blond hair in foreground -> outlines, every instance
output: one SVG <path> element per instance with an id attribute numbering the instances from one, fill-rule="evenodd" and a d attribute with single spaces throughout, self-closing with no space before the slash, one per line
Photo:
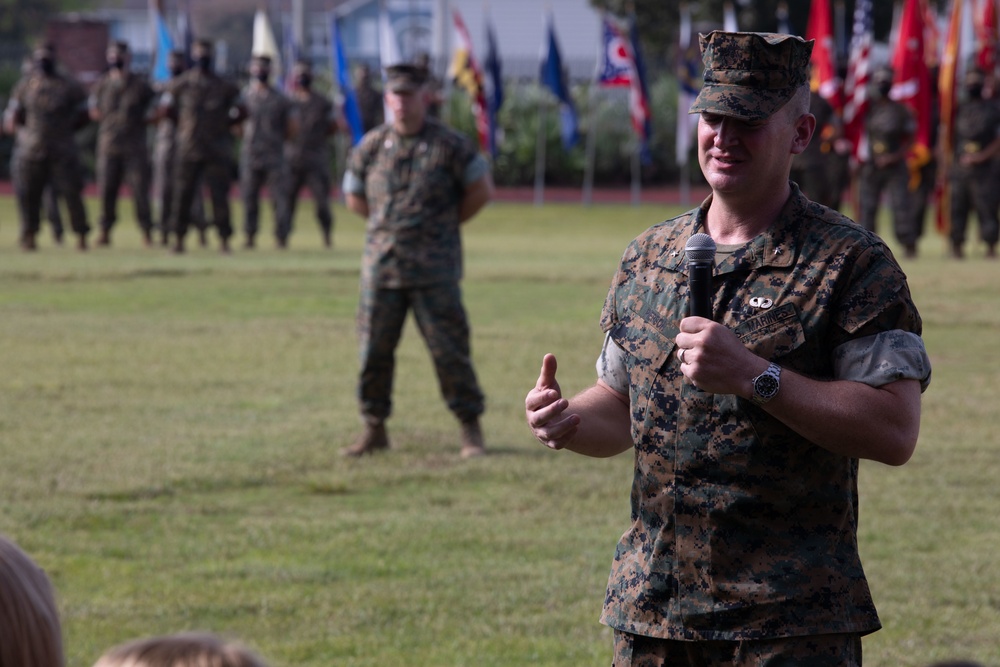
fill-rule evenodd
<path id="1" fill-rule="evenodd" d="M 136 640 L 111 648 L 95 663 L 94 667 L 268 667 L 264 661 L 239 643 L 228 641 L 214 634 L 191 632 Z"/>

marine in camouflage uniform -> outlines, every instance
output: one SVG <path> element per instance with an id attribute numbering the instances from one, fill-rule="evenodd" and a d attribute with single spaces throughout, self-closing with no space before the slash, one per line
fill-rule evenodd
<path id="1" fill-rule="evenodd" d="M 137 221 L 147 244 L 152 244 L 152 220 L 149 195 L 151 173 L 147 144 L 147 124 L 151 122 L 150 107 L 156 95 L 146 78 L 130 71 L 128 44 L 120 41 L 112 44 L 107 51 L 108 70 L 99 78 L 91 92 L 89 106 L 91 120 L 99 123 L 96 152 L 98 189 L 100 193 L 102 209 L 98 245 L 109 245 L 112 229 L 117 219 L 116 211 L 118 194 L 123 182 L 127 182 L 132 196 Z"/>
<path id="2" fill-rule="evenodd" d="M 355 68 L 354 88 L 362 123 L 362 128 L 366 133 L 382 124 L 384 115 L 383 96 L 374 86 L 370 68 L 367 64 L 362 63 Z"/>
<path id="3" fill-rule="evenodd" d="M 286 144 L 286 156 L 289 172 L 289 190 L 287 198 L 289 207 L 289 217 L 293 219 L 299 192 L 304 186 L 309 189 L 314 203 L 317 219 L 321 230 L 324 246 L 328 248 L 332 246 L 333 216 L 329 201 L 329 195 L 331 183 L 328 139 L 338 129 L 333 104 L 328 98 L 312 90 L 312 68 L 307 62 L 298 62 L 292 70 L 293 89 L 291 97 L 298 126 L 297 134 Z"/>
<path id="4" fill-rule="evenodd" d="M 166 247 L 169 243 L 171 210 L 174 195 L 173 182 L 176 148 L 176 118 L 171 115 L 160 114 L 157 119 L 152 161 L 153 171 L 153 191 L 159 209 L 157 226 L 161 236 L 161 243 Z M 202 246 L 207 245 L 207 225 L 204 213 L 201 187 L 195 189 L 190 219 L 199 233 L 199 239 Z M 168 55 L 168 69 L 171 75 L 171 80 L 175 79 L 187 69 L 187 57 L 183 51 L 175 50 Z M 159 90 L 160 95 L 165 91 Z"/>
<path id="5" fill-rule="evenodd" d="M 631 525 L 618 542 L 601 620 L 615 629 L 615 666 L 796 664 L 814 667 L 861 665 L 861 636 L 881 627 L 857 551 L 859 457 L 900 465 L 912 454 L 918 430 L 920 393 L 930 380 L 930 364 L 920 336 L 922 325 L 901 269 L 882 240 L 835 211 L 808 200 L 788 178 L 792 154 L 803 151 L 815 126 L 806 99 L 810 42 L 786 35 L 715 32 L 701 36 L 706 83 L 691 110 L 701 114 L 698 133 L 699 161 L 713 192 L 698 209 L 651 227 L 628 245 L 611 285 L 600 322 L 607 338 L 597 364 L 598 383 L 566 402 L 555 376 L 556 358 L 546 355 L 538 381 L 525 400 L 527 422 L 542 443 L 596 457 L 634 450 Z M 691 295 L 687 246 L 697 232 L 717 238 L 710 292 L 711 318 L 688 317 Z"/>
<path id="6" fill-rule="evenodd" d="M 208 188 L 212 205 L 213 223 L 219 233 L 221 250 L 228 253 L 232 231 L 229 202 L 230 172 L 232 161 L 232 126 L 242 120 L 244 112 L 239 103 L 240 92 L 238 87 L 214 73 L 212 66 L 213 47 L 210 42 L 199 40 L 193 46 L 195 66 L 169 82 L 161 101 L 161 115 L 177 117 L 177 149 L 174 177 L 174 197 L 171 209 L 171 229 L 175 236 L 173 249 L 175 253 L 185 252 L 185 240 L 196 190 L 203 184 Z"/>
<path id="7" fill-rule="evenodd" d="M 982 93 L 985 77 L 980 70 L 971 70 L 966 76 L 965 87 L 968 98 L 959 106 L 955 121 L 954 152 L 949 175 L 951 190 L 950 214 L 951 218 L 950 238 L 952 255 L 957 258 L 963 258 L 970 207 L 975 209 L 979 222 L 980 239 L 987 245 L 987 256 L 994 259 L 997 255 L 997 245 L 1000 228 L 998 221 L 998 207 L 1000 203 L 1000 161 L 997 157 L 1000 152 L 1000 108 L 994 99 L 983 99 Z"/>
<path id="8" fill-rule="evenodd" d="M 444 401 L 462 424 L 462 456 L 468 458 L 485 453 L 479 421 L 485 402 L 472 365 L 467 317 L 461 299 L 462 254 L 460 226 L 487 203 L 492 190 L 488 164 L 469 141 L 428 116 L 427 69 L 411 65 L 387 67 L 389 93 L 387 99 L 396 119 L 369 132 L 351 153 L 343 184 L 349 209 L 368 218 L 358 321 L 361 367 L 358 391 L 366 431 L 344 454 L 356 456 L 389 447 L 384 421 L 390 416 L 395 352 L 408 311 L 412 310 L 432 356 Z"/>
<path id="9" fill-rule="evenodd" d="M 240 153 L 240 171 L 241 195 L 244 208 L 245 247 L 253 249 L 259 228 L 259 206 L 261 190 L 267 184 L 274 211 L 276 243 L 280 247 L 286 247 L 291 229 L 291 219 L 288 201 L 288 173 L 284 153 L 284 141 L 295 133 L 291 118 L 292 104 L 284 94 L 269 83 L 270 73 L 270 58 L 266 56 L 254 56 L 250 66 L 251 82 L 243 93 L 242 104 L 247 114 L 243 127 L 243 137 Z"/>
<path id="10" fill-rule="evenodd" d="M 52 187 L 57 198 L 65 201 L 72 229 L 78 238 L 77 247 L 82 250 L 87 248 L 86 238 L 90 230 L 82 200 L 83 175 L 74 136 L 76 130 L 85 118 L 86 93 L 75 80 L 56 71 L 55 49 L 46 43 L 33 50 L 33 70 L 20 79 L 13 89 L 5 116 L 5 129 L 16 136 L 16 152 L 15 181 L 22 192 L 25 218 L 20 240 L 21 247 L 28 251 L 37 249 L 36 237 L 39 230 L 43 195 L 47 187 Z"/>
<path id="11" fill-rule="evenodd" d="M 795 156 L 792 163 L 791 178 L 811 200 L 832 208 L 838 208 L 841 197 L 839 180 L 832 176 L 837 166 L 835 162 L 836 155 L 833 149 L 834 140 L 840 133 L 839 122 L 831 105 L 815 91 L 810 94 L 810 113 L 816 117 L 816 130 L 808 147 L 801 153 Z"/>
<path id="12" fill-rule="evenodd" d="M 16 135 L 20 128 L 16 126 L 11 128 L 14 135 L 14 140 L 10 156 L 9 171 L 18 214 L 19 226 L 19 238 L 23 238 L 26 227 L 26 215 L 24 195 L 24 190 L 17 178 L 18 152 L 18 143 Z M 63 245 L 64 229 L 61 213 L 54 189 L 50 186 L 45 188 L 42 205 L 43 209 L 42 213 L 51 226 L 52 235 L 56 245 Z M 34 65 L 30 56 L 22 60 L 21 75 L 26 76 L 30 74 Z M 0 120 L 0 129 L 4 124 Z"/>
<path id="13" fill-rule="evenodd" d="M 873 74 L 873 97 L 866 116 L 865 128 L 870 156 L 860 167 L 858 173 L 858 190 L 860 213 L 859 223 L 868 231 L 876 231 L 876 222 L 882 191 L 888 192 L 895 234 L 910 255 L 915 252 L 915 245 L 921 230 L 915 228 L 911 207 L 909 187 L 910 173 L 906 163 L 906 158 L 912 145 L 916 129 L 916 120 L 910 109 L 905 105 L 888 97 L 892 84 L 892 71 L 887 68 L 881 68 Z"/>

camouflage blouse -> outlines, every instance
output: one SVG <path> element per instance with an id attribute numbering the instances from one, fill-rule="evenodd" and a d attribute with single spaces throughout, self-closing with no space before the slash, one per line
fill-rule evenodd
<path id="1" fill-rule="evenodd" d="M 351 152 L 344 183 L 355 183 L 367 202 L 370 210 L 363 266 L 364 278 L 373 285 L 386 288 L 415 287 L 460 280 L 462 273 L 462 254 L 459 209 L 467 184 L 470 164 L 481 158 L 469 140 L 429 117 L 418 135 L 402 136 L 387 123 L 369 132 Z M 353 192 L 349 184 L 344 190 Z"/>
<path id="2" fill-rule="evenodd" d="M 90 104 L 100 112 L 101 116 L 98 138 L 98 152 L 105 154 L 143 154 L 147 152 L 147 116 L 150 105 L 156 94 L 144 76 L 129 72 L 117 76 L 108 72 L 99 79 L 92 92 Z"/>
<path id="3" fill-rule="evenodd" d="M 809 442 L 751 402 L 733 395 L 714 395 L 697 390 L 681 373 L 673 342 L 689 302 L 684 246 L 691 235 L 703 229 L 710 198 L 700 208 L 650 228 L 629 246 L 614 279 L 603 312 L 601 326 L 625 353 L 635 457 L 631 528 L 621 537 L 612 567 L 602 621 L 617 629 L 642 635 L 685 640 L 742 640 L 796 635 L 875 631 L 880 625 L 858 554 L 858 460 L 834 454 Z M 713 283 L 713 319 L 733 330 L 751 351 L 788 369 L 815 378 L 836 378 L 837 353 L 847 342 L 895 331 L 921 333 L 921 320 L 909 294 L 905 276 L 882 241 L 838 213 L 807 200 L 793 184 L 793 192 L 778 221 L 771 228 L 720 262 Z"/>
<path id="4" fill-rule="evenodd" d="M 19 159 L 32 160 L 61 159 L 69 155 L 76 156 L 77 150 L 74 137 L 85 109 L 86 92 L 72 77 L 60 75 L 47 76 L 37 72 L 32 72 L 20 80 L 15 86 L 11 94 L 10 111 L 24 118 L 24 124 L 17 133 Z"/>

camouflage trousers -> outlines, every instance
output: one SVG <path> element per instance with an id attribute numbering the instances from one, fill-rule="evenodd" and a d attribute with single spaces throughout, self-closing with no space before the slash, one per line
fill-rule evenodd
<path id="1" fill-rule="evenodd" d="M 174 170 L 173 199 L 170 214 L 170 227 L 180 240 L 184 238 L 192 218 L 193 205 L 196 194 L 203 184 L 208 188 L 211 200 L 213 222 L 221 238 L 228 239 L 232 234 L 229 202 L 230 174 L 229 164 L 224 160 L 207 160 L 193 161 L 177 160 Z"/>
<path id="2" fill-rule="evenodd" d="M 158 144 L 154 151 L 152 175 L 152 184 L 156 202 L 159 207 L 159 227 L 162 233 L 170 232 L 170 222 L 174 193 L 174 154 L 176 150 L 172 145 L 162 146 Z M 201 187 L 196 187 L 189 219 L 196 229 L 203 230 L 208 226 L 205 220 Z"/>
<path id="3" fill-rule="evenodd" d="M 258 168 L 241 166 L 240 177 L 241 195 L 245 213 L 244 232 L 248 239 L 253 239 L 259 231 L 260 202 L 261 190 L 267 184 L 274 211 L 275 225 L 275 237 L 279 240 L 287 240 L 291 232 L 291 220 L 289 203 L 288 172 L 284 166 L 272 168 Z"/>
<path id="4" fill-rule="evenodd" d="M 361 367 L 358 390 L 361 412 L 366 421 L 382 421 L 390 415 L 395 355 L 408 311 L 412 310 L 419 330 L 432 356 L 441 393 L 448 407 L 461 422 L 471 421 L 484 412 L 484 399 L 471 362 L 470 331 L 465 310 L 461 301 L 461 290 L 457 281 L 427 286 L 400 289 L 368 288 L 363 286 L 357 321 Z"/>
<path id="5" fill-rule="evenodd" d="M 135 210 L 136 219 L 141 229 L 148 232 L 152 227 L 149 192 L 150 186 L 150 167 L 147 154 L 144 148 L 129 153 L 113 154 L 100 153 L 97 158 L 97 179 L 102 205 L 102 211 L 100 223 L 102 229 L 111 230 L 117 220 L 117 198 L 123 182 L 128 184 Z"/>
<path id="6" fill-rule="evenodd" d="M 950 239 L 954 244 L 961 245 L 966 241 L 968 218 L 972 208 L 976 212 L 979 223 L 979 234 L 982 241 L 990 245 L 996 244 L 1000 238 L 1000 221 L 998 221 L 998 205 L 1000 205 L 1000 190 L 997 186 L 997 178 L 1000 174 L 1000 170 L 990 163 L 981 167 L 972 169 L 956 168 L 950 179 L 951 191 L 950 213 L 951 217 Z"/>
<path id="7" fill-rule="evenodd" d="M 920 234 L 913 229 L 914 221 L 911 212 L 912 205 L 910 197 L 909 184 L 910 175 L 905 162 L 900 162 L 885 168 L 879 168 L 870 162 L 863 164 L 858 174 L 858 192 L 860 212 L 858 223 L 870 231 L 876 231 L 876 222 L 882 193 L 887 191 L 896 236 L 903 244 L 913 243 Z"/>
<path id="8" fill-rule="evenodd" d="M 333 222 L 333 217 L 329 201 L 331 182 L 328 170 L 319 166 L 313 167 L 306 166 L 302 167 L 294 167 L 289 170 L 289 181 L 288 195 L 289 217 L 293 219 L 299 193 L 303 187 L 308 188 L 313 199 L 317 220 L 322 230 L 326 233 L 332 232 Z"/>
<path id="9" fill-rule="evenodd" d="M 667 640 L 636 635 L 615 630 L 613 667 L 862 667 L 861 637 L 856 634 L 837 634 L 740 641 L 685 641 Z"/>
<path id="10" fill-rule="evenodd" d="M 75 155 L 40 160 L 18 159 L 15 181 L 23 199 L 23 213 L 24 217 L 22 234 L 36 235 L 40 227 L 43 197 L 47 187 L 52 189 L 55 199 L 65 201 L 73 232 L 81 236 L 86 235 L 90 230 L 82 198 L 82 169 Z"/>
<path id="11" fill-rule="evenodd" d="M 64 228 L 59 203 L 54 188 L 48 185 L 43 192 L 42 205 L 42 210 L 39 215 L 40 220 L 43 212 L 51 226 L 53 237 L 57 240 L 61 240 L 64 234 Z M 23 236 L 26 229 L 26 212 L 24 187 L 19 183 L 17 166 L 18 162 L 15 154 L 10 163 L 11 178 L 20 225 L 20 232 Z"/>

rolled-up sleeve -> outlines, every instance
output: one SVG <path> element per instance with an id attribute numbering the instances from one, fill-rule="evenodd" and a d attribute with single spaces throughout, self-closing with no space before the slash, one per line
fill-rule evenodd
<path id="1" fill-rule="evenodd" d="M 837 347 L 834 353 L 834 374 L 836 379 L 854 381 L 877 387 L 902 379 L 914 379 L 920 382 L 922 392 L 928 387 L 931 375 L 931 364 L 921 337 L 914 333 L 901 330 L 893 330 L 849 341 Z"/>

